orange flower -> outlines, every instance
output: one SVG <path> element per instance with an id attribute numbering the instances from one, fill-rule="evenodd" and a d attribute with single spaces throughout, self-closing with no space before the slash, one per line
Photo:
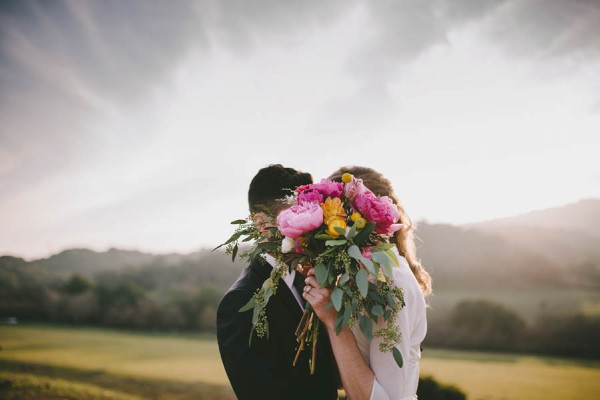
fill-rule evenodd
<path id="1" fill-rule="evenodd" d="M 323 209 L 324 217 L 324 221 L 328 226 L 331 220 L 338 219 L 346 219 L 347 215 L 344 210 L 340 198 L 327 198 L 324 203 L 321 203 L 321 208 Z"/>

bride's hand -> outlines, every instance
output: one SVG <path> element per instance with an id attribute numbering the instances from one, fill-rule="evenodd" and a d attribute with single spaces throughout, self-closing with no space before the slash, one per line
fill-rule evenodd
<path id="1" fill-rule="evenodd" d="M 326 307 L 331 303 L 331 290 L 326 288 L 322 288 L 315 277 L 315 273 L 312 267 L 308 272 L 308 276 L 305 280 L 306 285 L 303 292 L 303 297 L 313 308 L 315 312 L 324 325 L 332 329 L 334 327 L 337 317 L 337 312 L 333 306 Z"/>

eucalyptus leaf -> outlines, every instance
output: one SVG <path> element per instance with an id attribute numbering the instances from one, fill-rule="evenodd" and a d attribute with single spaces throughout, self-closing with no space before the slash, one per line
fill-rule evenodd
<path id="1" fill-rule="evenodd" d="M 331 294 L 331 299 L 336 311 L 340 311 L 342 304 L 343 297 L 344 293 L 342 289 L 336 287 Z"/>
<path id="2" fill-rule="evenodd" d="M 258 318 L 260 313 L 260 307 L 255 307 L 253 311 L 252 323 L 254 326 L 258 322 Z"/>
<path id="3" fill-rule="evenodd" d="M 388 277 L 391 278 L 393 277 L 392 267 L 388 265 L 383 265 L 384 274 Z"/>
<path id="4" fill-rule="evenodd" d="M 359 325 L 362 332 L 368 341 L 371 342 L 372 340 L 372 323 L 370 319 L 366 316 L 365 315 L 361 315 L 359 319 Z"/>
<path id="5" fill-rule="evenodd" d="M 326 246 L 339 246 L 347 243 L 347 240 L 345 239 L 341 239 L 337 240 L 327 240 L 325 243 Z"/>
<path id="6" fill-rule="evenodd" d="M 384 312 L 384 308 L 381 305 L 377 304 L 378 305 L 374 305 L 371 309 L 371 313 L 376 316 L 383 316 Z"/>
<path id="7" fill-rule="evenodd" d="M 394 359 L 399 367 L 402 368 L 403 366 L 403 358 L 401 352 L 395 347 L 393 347 L 392 351 Z"/>
<path id="8" fill-rule="evenodd" d="M 374 264 L 370 259 L 364 257 L 360 260 L 371 275 L 376 276 L 377 274 L 377 270 Z"/>
<path id="9" fill-rule="evenodd" d="M 367 270 L 361 269 L 357 272 L 356 276 L 356 280 L 357 286 L 361 295 L 363 298 L 367 296 L 368 290 L 368 275 L 366 271 Z"/>
<path id="10" fill-rule="evenodd" d="M 315 239 L 324 240 L 328 240 L 332 239 L 331 236 L 330 236 L 326 234 L 318 234 L 314 236 Z"/>
<path id="11" fill-rule="evenodd" d="M 256 299 L 252 298 L 241 308 L 240 308 L 238 312 L 244 312 L 249 310 L 253 308 L 256 304 L 255 300 Z"/>
<path id="12" fill-rule="evenodd" d="M 360 261 L 363 257 L 358 246 L 354 245 L 353 245 L 348 248 L 347 253 L 350 257 Z"/>
<path id="13" fill-rule="evenodd" d="M 348 273 L 344 273 L 340 278 L 338 284 L 342 285 L 349 281 L 349 277 Z"/>
<path id="14" fill-rule="evenodd" d="M 378 245 L 373 247 L 373 250 L 376 251 L 385 251 L 393 248 L 394 246 L 395 248 L 395 244 L 391 243 L 382 243 Z"/>
<path id="15" fill-rule="evenodd" d="M 384 266 L 390 266 L 391 268 L 392 262 L 392 261 L 389 256 L 386 253 L 378 251 L 376 252 L 372 252 L 371 255 L 372 260 L 373 260 L 380 264 Z"/>
<path id="16" fill-rule="evenodd" d="M 399 265 L 399 261 L 397 257 L 395 252 L 390 249 L 386 249 L 385 252 L 390 258 L 392 262 L 394 267 L 400 266 Z"/>
<path id="17" fill-rule="evenodd" d="M 343 318 L 342 323 L 342 328 L 347 325 L 351 316 L 352 312 L 352 306 L 350 305 L 346 305 L 344 308 Z"/>
<path id="18" fill-rule="evenodd" d="M 321 286 L 325 286 L 328 276 L 328 269 L 326 265 L 321 263 L 315 267 L 315 276 L 318 282 Z"/>

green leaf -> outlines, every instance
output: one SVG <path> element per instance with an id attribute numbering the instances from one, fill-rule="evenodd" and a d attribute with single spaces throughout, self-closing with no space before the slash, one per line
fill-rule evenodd
<path id="1" fill-rule="evenodd" d="M 260 313 L 260 307 L 255 307 L 253 311 L 252 323 L 254 326 L 258 322 L 258 318 Z"/>
<path id="2" fill-rule="evenodd" d="M 257 245 L 258 248 L 268 250 L 277 250 L 279 244 L 274 242 L 262 242 Z"/>
<path id="3" fill-rule="evenodd" d="M 388 303 L 392 309 L 396 310 L 396 307 L 394 298 L 391 292 L 387 292 L 386 294 L 386 298 Z"/>
<path id="4" fill-rule="evenodd" d="M 349 275 L 346 273 L 344 273 L 340 278 L 338 284 L 341 285 L 345 284 L 349 279 Z"/>
<path id="5" fill-rule="evenodd" d="M 365 269 L 360 269 L 356 275 L 356 280 L 357 286 L 361 295 L 363 298 L 367 296 L 368 290 L 368 275 Z"/>
<path id="6" fill-rule="evenodd" d="M 372 252 L 371 254 L 372 260 L 384 266 L 390 266 L 391 268 L 392 262 L 392 261 L 388 255 L 386 253 L 377 251 L 379 252 Z"/>
<path id="7" fill-rule="evenodd" d="M 343 327 L 343 315 L 338 315 L 336 322 L 334 326 L 335 331 L 336 335 L 339 335 L 340 332 Z"/>
<path id="8" fill-rule="evenodd" d="M 237 244 L 233 247 L 232 252 L 232 262 L 235 262 L 235 258 L 237 254 L 238 250 L 238 246 Z"/>
<path id="9" fill-rule="evenodd" d="M 342 328 L 348 324 L 352 311 L 352 306 L 350 305 L 346 305 L 344 308 L 343 318 L 342 323 Z"/>
<path id="10" fill-rule="evenodd" d="M 326 234 L 318 234 L 314 236 L 315 239 L 324 240 L 328 240 L 332 239 L 331 236 L 330 236 Z"/>
<path id="11" fill-rule="evenodd" d="M 359 325 L 362 332 L 368 341 L 371 342 L 372 340 L 372 323 L 370 319 L 366 316 L 365 315 L 361 315 L 359 319 Z"/>
<path id="12" fill-rule="evenodd" d="M 363 257 L 358 246 L 354 245 L 353 245 L 348 248 L 347 253 L 349 256 L 355 259 L 360 261 Z"/>
<path id="13" fill-rule="evenodd" d="M 401 352 L 395 347 L 393 347 L 392 351 L 394 359 L 399 367 L 402 368 L 403 366 L 403 358 Z"/>
<path id="14" fill-rule="evenodd" d="M 361 261 L 370 274 L 374 276 L 377 276 L 377 270 L 373 262 L 367 258 L 363 257 L 361 260 Z"/>
<path id="15" fill-rule="evenodd" d="M 387 277 L 392 278 L 393 276 L 392 267 L 388 265 L 383 265 L 384 273 Z"/>
<path id="16" fill-rule="evenodd" d="M 325 243 L 326 246 L 339 246 L 347 243 L 347 240 L 345 239 L 342 239 L 338 240 L 327 240 Z"/>
<path id="17" fill-rule="evenodd" d="M 350 229 L 347 235 L 345 236 L 349 239 L 353 239 L 357 232 L 357 228 L 355 223 Z"/>
<path id="18" fill-rule="evenodd" d="M 399 266 L 399 261 L 397 257 L 395 252 L 390 249 L 386 249 L 385 252 L 390 258 L 393 263 L 394 268 L 395 267 Z"/>
<path id="19" fill-rule="evenodd" d="M 384 312 L 384 310 L 382 306 L 378 304 L 376 305 L 374 305 L 371 309 L 371 313 L 376 316 L 383 316 Z"/>
<path id="20" fill-rule="evenodd" d="M 342 304 L 343 297 L 344 293 L 341 289 L 336 287 L 333 291 L 331 295 L 331 299 L 336 311 L 340 311 Z"/>
<path id="21" fill-rule="evenodd" d="M 321 263 L 315 267 L 315 276 L 318 282 L 321 286 L 325 286 L 328 276 L 328 269 L 326 265 Z"/>
<path id="22" fill-rule="evenodd" d="M 371 291 L 370 289 L 367 296 L 372 299 L 375 303 L 380 304 L 384 304 L 385 302 L 384 298 L 377 292 L 377 288 L 373 286 Z"/>
<path id="23" fill-rule="evenodd" d="M 247 222 L 245 219 L 239 219 L 232 221 L 231 224 L 236 225 L 238 225 L 243 224 Z"/>
<path id="24" fill-rule="evenodd" d="M 376 223 L 374 222 L 370 222 L 355 236 L 354 241 L 357 245 L 362 245 L 368 240 L 369 236 L 373 231 L 375 229 Z"/>
<path id="25" fill-rule="evenodd" d="M 344 236 L 345 234 L 345 229 L 343 229 L 339 227 L 334 227 L 334 229 L 339 235 Z"/>
<path id="26" fill-rule="evenodd" d="M 375 246 L 373 247 L 373 251 L 385 251 L 395 247 L 395 244 L 391 243 L 382 243 Z"/>
<path id="27" fill-rule="evenodd" d="M 256 304 L 255 300 L 256 299 L 252 298 L 237 312 L 244 312 L 249 310 L 253 308 Z"/>

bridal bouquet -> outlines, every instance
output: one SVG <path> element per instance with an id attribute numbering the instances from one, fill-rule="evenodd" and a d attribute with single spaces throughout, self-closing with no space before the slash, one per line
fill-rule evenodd
<path id="1" fill-rule="evenodd" d="M 395 346 L 400 340 L 401 335 L 395 323 L 399 311 L 404 305 L 402 290 L 393 285 L 392 268 L 399 265 L 390 237 L 404 226 L 398 223 L 400 214 L 390 198 L 376 195 L 350 174 L 344 174 L 340 183 L 324 179 L 317 183 L 298 187 L 292 195 L 285 199 L 291 206 L 279 214 L 267 229 L 259 230 L 251 219 L 233 221 L 238 227 L 230 239 L 221 246 L 226 245 L 227 252 L 235 259 L 241 242 L 253 242 L 252 247 L 240 254 L 249 261 L 266 250 L 278 260 L 278 267 L 274 268 L 270 276 L 240 312 L 253 311 L 251 339 L 254 331 L 260 337 L 268 336 L 268 323 L 266 315 L 266 306 L 271 296 L 276 293 L 278 282 L 292 268 L 299 266 L 313 266 L 316 279 L 322 287 L 331 289 L 331 305 L 337 312 L 335 330 L 338 335 L 344 326 L 354 327 L 357 323 L 364 336 L 370 341 L 376 337 L 381 338 L 380 351 L 385 352 L 391 351 L 397 364 L 401 367 L 403 363 L 401 354 Z M 296 332 L 298 343 L 295 365 L 299 354 L 307 347 L 311 347 L 312 355 L 309 361 L 310 371 L 314 374 L 319 326 L 320 322 L 308 302 Z M 379 318 L 383 318 L 384 323 L 377 331 L 372 328 Z"/>

